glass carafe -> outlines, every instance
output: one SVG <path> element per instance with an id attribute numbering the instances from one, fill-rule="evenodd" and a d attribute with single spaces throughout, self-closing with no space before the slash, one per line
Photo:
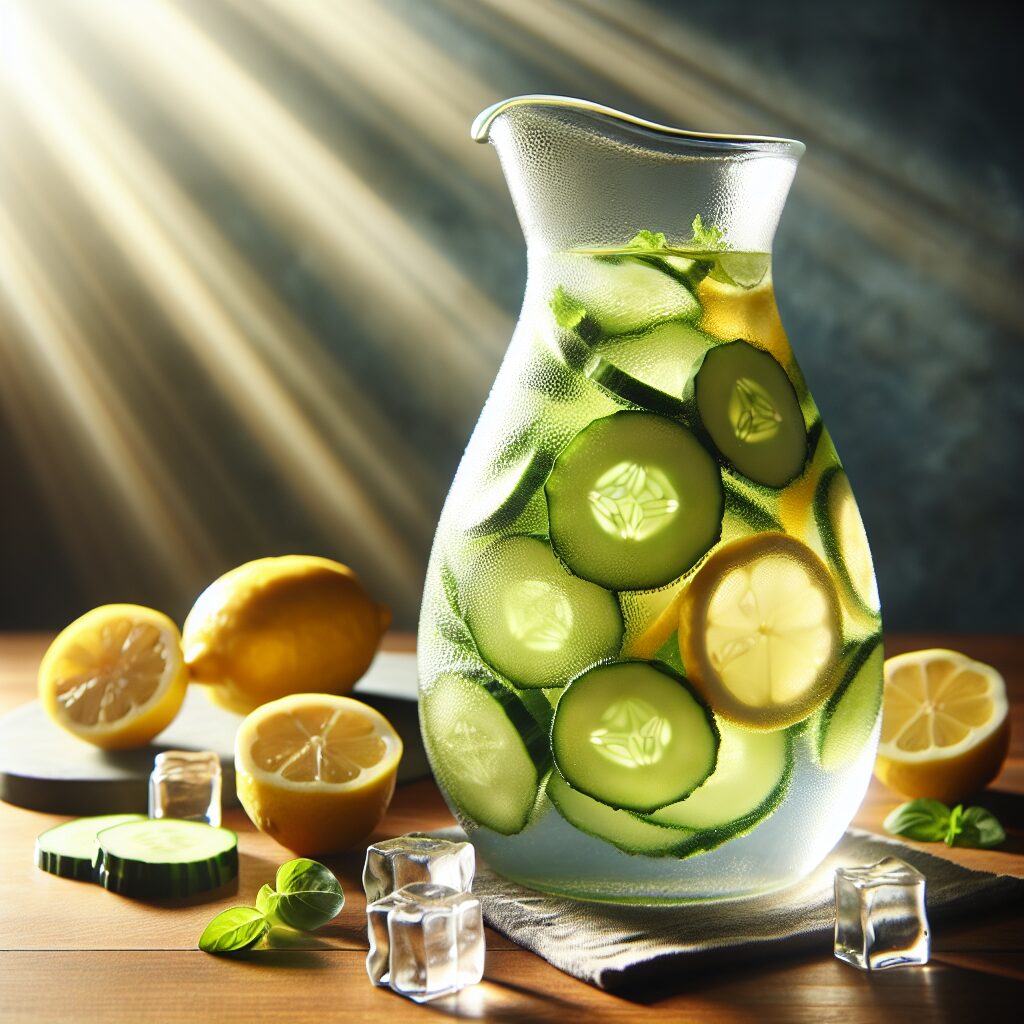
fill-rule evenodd
<path id="1" fill-rule="evenodd" d="M 772 289 L 770 246 L 803 146 L 788 139 L 688 134 L 579 100 L 531 95 L 506 101 L 481 114 L 473 134 L 498 150 L 529 249 L 525 302 L 510 347 L 457 472 L 439 523 L 425 586 L 418 641 L 421 727 L 438 784 L 484 859 L 498 872 L 537 889 L 605 900 L 701 900 L 768 891 L 795 881 L 816 867 L 839 838 L 865 794 L 877 741 L 882 669 L 879 604 L 868 545 L 850 486 L 781 326 Z"/>

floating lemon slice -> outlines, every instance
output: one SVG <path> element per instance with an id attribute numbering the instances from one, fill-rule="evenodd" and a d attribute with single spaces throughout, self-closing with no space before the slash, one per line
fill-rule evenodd
<path id="1" fill-rule="evenodd" d="M 145 745 L 171 722 L 181 707 L 189 680 L 183 657 L 180 634 L 174 622 L 158 611 L 137 605 L 115 604 L 95 608 L 67 626 L 52 643 L 43 658 L 38 675 L 38 692 L 42 705 L 55 723 L 79 738 L 105 749 L 123 749 Z"/>
<path id="2" fill-rule="evenodd" d="M 997 776 L 1009 749 L 1008 705 L 1004 681 L 995 669 L 951 650 L 931 649 L 902 654 L 885 661 L 882 731 L 875 773 L 884 784 L 907 797 L 929 797 L 949 803 L 956 803 L 980 789 Z"/>
<path id="3" fill-rule="evenodd" d="M 680 651 L 689 676 L 716 713 L 751 729 L 774 730 L 802 720 L 823 703 L 836 683 L 835 665 L 840 645 L 840 615 L 836 593 L 824 564 L 808 547 L 782 533 L 764 533 L 725 545 L 707 560 L 688 589 L 680 605 Z"/>
<path id="4" fill-rule="evenodd" d="M 263 705 L 247 716 L 238 729 L 235 747 L 236 787 L 241 804 L 255 825 L 285 846 L 300 854 L 328 854 L 351 848 L 366 838 L 384 815 L 394 791 L 397 769 L 403 750 L 402 740 L 382 714 L 355 699 L 325 694 L 295 694 Z"/>

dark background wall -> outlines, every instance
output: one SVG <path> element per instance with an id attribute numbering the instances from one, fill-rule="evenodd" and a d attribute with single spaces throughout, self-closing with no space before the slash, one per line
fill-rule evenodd
<path id="1" fill-rule="evenodd" d="M 775 277 L 784 323 L 855 486 L 873 546 L 889 629 L 1018 630 L 1024 625 L 1019 528 L 1024 515 L 1024 184 L 1020 172 L 1018 34 L 1005 4 L 867 0 L 857 4 L 628 0 L 318 2 L 314 0 L 15 0 L 0 29 L 0 483 L 0 628 L 56 627 L 93 604 L 120 599 L 158 605 L 180 618 L 208 580 L 246 558 L 288 551 L 320 552 L 350 562 L 411 628 L 436 515 L 513 326 L 526 272 L 522 240 L 492 151 L 468 141 L 468 125 L 479 109 L 505 96 L 536 91 L 579 95 L 690 129 L 797 136 L 809 145 L 775 244 Z"/>

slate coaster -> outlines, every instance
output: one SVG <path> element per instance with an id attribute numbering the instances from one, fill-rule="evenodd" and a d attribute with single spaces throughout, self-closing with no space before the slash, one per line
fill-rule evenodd
<path id="1" fill-rule="evenodd" d="M 149 745 L 132 751 L 105 752 L 71 736 L 52 723 L 36 700 L 0 716 L 0 800 L 34 810 L 71 815 L 147 812 L 149 776 L 156 753 L 169 749 L 214 751 L 220 756 L 223 773 L 223 806 L 238 806 L 234 783 L 233 748 L 235 734 L 242 717 L 215 707 L 198 688 L 190 688 L 178 717 Z M 403 740 L 404 752 L 398 777 L 401 784 L 430 774 L 418 726 L 415 654 L 381 652 L 352 695 L 379 709 L 391 722 Z"/>

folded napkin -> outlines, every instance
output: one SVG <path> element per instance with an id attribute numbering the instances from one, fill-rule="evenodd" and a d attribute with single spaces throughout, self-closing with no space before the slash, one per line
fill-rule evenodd
<path id="1" fill-rule="evenodd" d="M 733 963 L 814 950 L 831 950 L 834 926 L 834 874 L 836 867 L 872 864 L 886 857 L 896 857 L 916 867 L 926 878 L 926 900 L 930 923 L 1024 898 L 1024 879 L 971 870 L 902 843 L 850 828 L 828 858 L 811 876 L 794 886 L 763 896 L 716 902 L 675 905 L 600 904 L 540 893 L 502 878 L 480 863 L 472 888 L 480 898 L 487 924 L 567 973 L 606 990 L 630 988 L 639 983 L 668 978 L 715 963 Z M 434 833 L 449 838 L 465 838 L 459 829 Z"/>

